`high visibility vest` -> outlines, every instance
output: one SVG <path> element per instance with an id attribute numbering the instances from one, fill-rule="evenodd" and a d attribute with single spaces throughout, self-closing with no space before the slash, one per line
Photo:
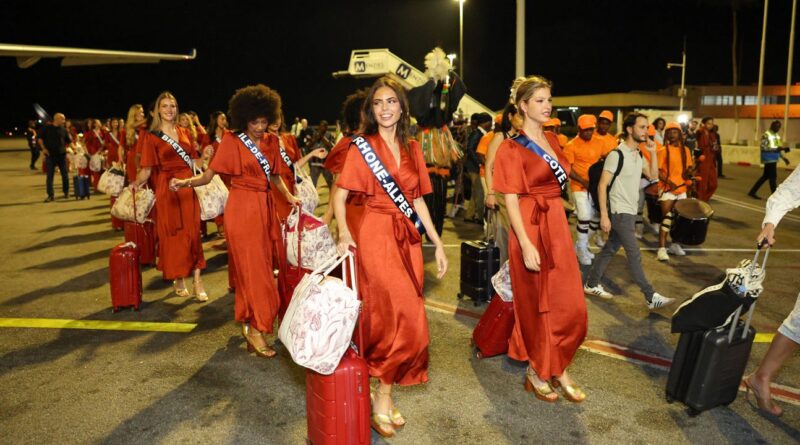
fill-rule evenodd
<path id="1" fill-rule="evenodd" d="M 772 163 L 777 162 L 780 158 L 780 152 L 776 150 L 782 146 L 782 142 L 779 134 L 773 132 L 768 129 L 764 134 L 764 136 L 767 140 L 767 145 L 770 150 L 761 150 L 761 159 L 762 163 Z"/>

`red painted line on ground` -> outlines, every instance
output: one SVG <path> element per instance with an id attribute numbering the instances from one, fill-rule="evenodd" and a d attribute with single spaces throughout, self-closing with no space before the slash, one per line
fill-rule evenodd
<path id="1" fill-rule="evenodd" d="M 441 303 L 436 302 L 426 298 L 425 305 L 446 311 L 452 313 L 465 316 L 476 319 L 481 319 L 482 313 L 471 311 L 458 307 Z"/>
<path id="2" fill-rule="evenodd" d="M 751 166 L 752 164 L 748 162 L 737 162 L 736 165 L 743 166 Z"/>
<path id="3" fill-rule="evenodd" d="M 650 354 L 611 344 L 608 342 L 598 343 L 597 341 L 589 340 L 584 342 L 584 346 L 589 348 L 614 354 L 619 356 L 669 368 L 671 361 L 665 358 Z"/>

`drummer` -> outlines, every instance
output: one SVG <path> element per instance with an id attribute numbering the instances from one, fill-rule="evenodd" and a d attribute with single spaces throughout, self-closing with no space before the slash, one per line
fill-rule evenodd
<path id="1" fill-rule="evenodd" d="M 657 153 L 661 194 L 659 199 L 663 217 L 660 230 L 659 248 L 656 257 L 660 261 L 669 261 L 669 254 L 681 256 L 686 254 L 678 243 L 672 243 L 668 250 L 666 246 L 667 236 L 670 232 L 672 219 L 672 211 L 676 201 L 687 198 L 687 180 L 693 173 L 694 169 L 693 160 L 689 148 L 685 146 L 680 125 L 676 122 L 669 122 L 665 128 L 665 144 L 664 149 Z"/>

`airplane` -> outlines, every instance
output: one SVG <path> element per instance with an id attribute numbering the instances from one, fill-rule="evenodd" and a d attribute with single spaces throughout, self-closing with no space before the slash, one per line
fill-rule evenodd
<path id="1" fill-rule="evenodd" d="M 194 60 L 197 54 L 194 48 L 190 54 L 177 54 L 155 53 L 110 50 L 68 47 L 45 46 L 0 43 L 0 56 L 15 57 L 19 68 L 24 69 L 31 67 L 43 58 L 62 58 L 61 67 L 109 64 L 158 63 L 163 60 L 168 61 L 183 61 Z"/>

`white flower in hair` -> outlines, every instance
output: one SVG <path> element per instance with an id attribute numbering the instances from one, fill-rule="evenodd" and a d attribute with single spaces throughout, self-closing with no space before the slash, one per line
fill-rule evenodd
<path id="1" fill-rule="evenodd" d="M 442 48 L 436 47 L 425 56 L 424 63 L 426 69 L 425 73 L 427 76 L 435 81 L 445 81 L 451 68 L 450 62 Z"/>

